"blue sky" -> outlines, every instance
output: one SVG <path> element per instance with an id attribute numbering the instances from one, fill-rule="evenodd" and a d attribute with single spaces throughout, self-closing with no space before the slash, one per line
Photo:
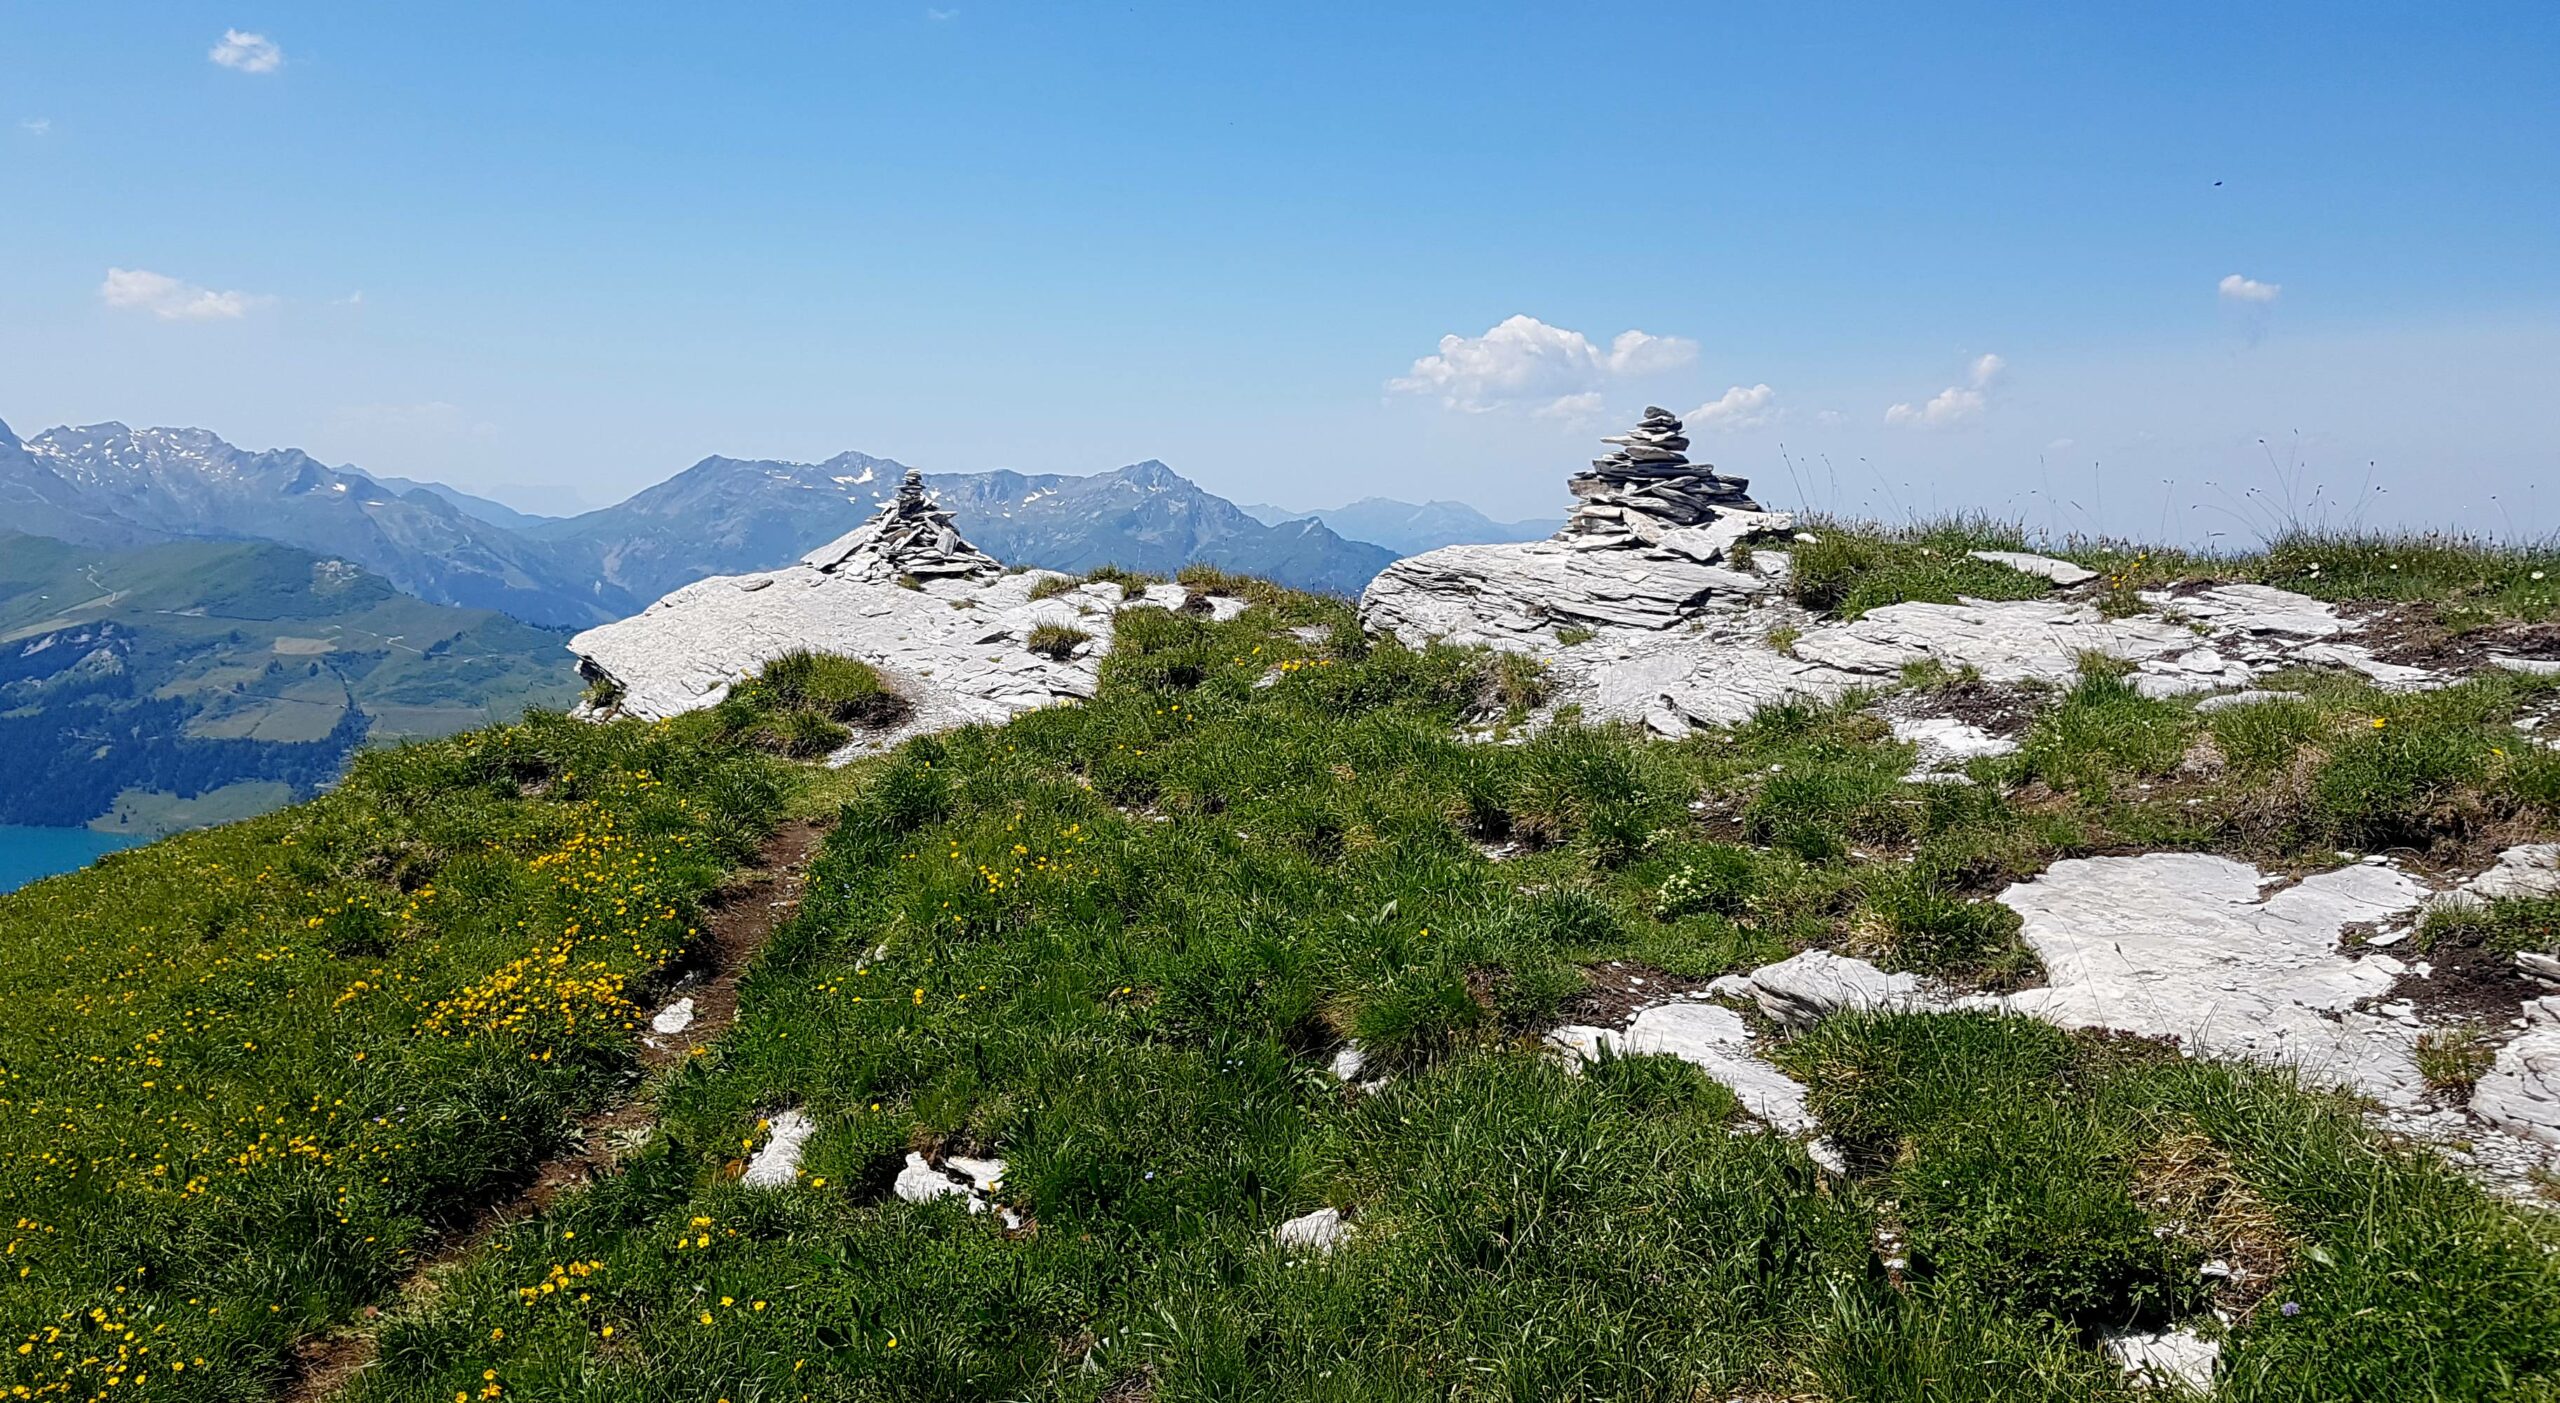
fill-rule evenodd
<path id="1" fill-rule="evenodd" d="M 1695 454 L 1755 479 L 1764 502 L 1882 513 L 1977 506 L 2062 529 L 2245 533 L 2292 496 L 2327 512 L 2515 532 L 2560 530 L 2560 8 L 2517 5 L 1202 5 L 1033 3 L 669 5 L 1 4 L 0 416 L 23 433 L 68 420 L 182 424 L 549 506 L 610 500 L 708 455 L 812 457 L 852 447 L 937 469 L 1099 470 L 1152 455 L 1231 497 L 1318 506 L 1369 494 L 1464 498 L 1504 516 L 1553 510 L 1565 474 L 1647 401 L 1701 415 Z"/>

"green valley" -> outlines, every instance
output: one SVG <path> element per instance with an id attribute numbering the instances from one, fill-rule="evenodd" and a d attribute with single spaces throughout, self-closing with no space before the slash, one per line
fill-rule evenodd
<path id="1" fill-rule="evenodd" d="M 356 749 L 369 743 L 446 735 L 518 716 L 529 706 L 566 704 L 576 689 L 560 634 L 491 612 L 423 603 L 353 565 L 270 544 L 187 540 L 108 552 L 28 535 L 0 535 L 0 821 L 150 834 L 248 816 L 331 784 Z"/>

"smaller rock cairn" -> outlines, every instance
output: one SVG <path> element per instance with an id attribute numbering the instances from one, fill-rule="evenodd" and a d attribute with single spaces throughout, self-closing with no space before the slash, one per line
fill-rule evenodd
<path id="1" fill-rule="evenodd" d="M 959 535 L 953 514 L 927 498 L 919 470 L 908 468 L 894 500 L 861 527 L 829 548 L 830 562 L 811 561 L 824 571 L 884 582 L 906 576 L 918 578 L 970 577 L 1002 573 L 1001 563 L 976 548 Z"/>
<path id="2" fill-rule="evenodd" d="M 1602 439 L 1615 446 L 1609 454 L 1594 460 L 1589 471 L 1572 476 L 1567 485 L 1580 501 L 1567 521 L 1565 536 L 1629 534 L 1631 513 L 1668 527 L 1691 527 L 1711 522 L 1725 511 L 1762 511 L 1747 494 L 1748 480 L 1721 476 L 1708 464 L 1690 462 L 1685 452 L 1689 445 L 1681 419 L 1659 406 L 1648 406 L 1640 423 L 1631 431 Z"/>

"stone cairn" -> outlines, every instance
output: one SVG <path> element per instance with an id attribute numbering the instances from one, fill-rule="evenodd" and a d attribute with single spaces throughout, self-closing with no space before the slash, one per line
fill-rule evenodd
<path id="1" fill-rule="evenodd" d="M 834 560 L 817 565 L 823 571 L 878 581 L 893 581 L 901 577 L 929 578 L 972 577 L 1002 573 L 1002 564 L 970 544 L 958 532 L 953 514 L 927 498 L 919 470 L 908 468 L 894 500 L 861 527 L 826 550 Z"/>
<path id="2" fill-rule="evenodd" d="M 1649 405 L 1640 423 L 1631 431 L 1602 439 L 1615 447 L 1608 455 L 1593 460 L 1591 470 L 1573 476 L 1567 485 L 1579 501 L 1565 526 L 1565 536 L 1620 536 L 1640 532 L 1629 517 L 1644 517 L 1647 524 L 1674 528 L 1704 525 L 1727 511 L 1759 512 L 1761 507 L 1746 494 L 1748 480 L 1718 475 L 1711 465 L 1691 462 L 1684 454 L 1689 445 L 1681 420 L 1663 408 Z"/>

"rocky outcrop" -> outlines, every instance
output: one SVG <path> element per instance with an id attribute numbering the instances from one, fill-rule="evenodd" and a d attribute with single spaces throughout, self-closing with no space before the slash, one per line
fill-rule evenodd
<path id="1" fill-rule="evenodd" d="M 1183 608 L 1191 592 L 1167 583 L 1130 596 L 1116 583 L 1077 585 L 1035 601 L 1034 587 L 1072 582 L 1053 572 L 1004 573 L 1000 564 L 968 544 L 917 487 L 845 536 L 781 571 L 706 579 L 672 592 L 639 615 L 582 632 L 569 642 L 584 676 L 601 684 L 614 713 L 655 720 L 717 703 L 738 682 L 789 651 L 807 649 L 850 656 L 871 664 L 912 703 L 913 713 L 896 736 L 976 722 L 998 723 L 1024 711 L 1093 694 L 1116 612 L 1127 607 Z M 1028 646 L 1033 632 L 1047 624 L 1086 636 L 1070 647 L 1035 653 Z M 1233 616 L 1242 602 L 1221 597 L 1208 602 L 1213 616 Z"/>
<path id="2" fill-rule="evenodd" d="M 1733 563 L 1732 548 L 1747 536 L 1786 529 L 1792 518 L 1764 511 L 1743 492 L 1747 484 L 1688 461 L 1679 420 L 1654 407 L 1635 430 L 1604 440 L 1617 447 L 1568 482 L 1578 501 L 1563 530 L 1550 540 L 1518 544 L 1454 546 L 1397 561 L 1372 580 L 1361 601 L 1363 622 L 1416 643 L 1429 637 L 1530 651 L 1553 646 L 1558 628 L 1660 630 L 1685 622 L 1722 600 L 1746 599 L 1772 590 L 1772 574 Z"/>
<path id="3" fill-rule="evenodd" d="M 2470 1109 L 2488 1123 L 2560 1151 L 2560 996 L 2547 996 L 2525 1004 L 2526 1031 L 2498 1051 L 2490 1071 L 2475 1086 Z"/>
<path id="4" fill-rule="evenodd" d="M 1737 481 L 1686 460 L 1679 422 L 1657 409 L 1570 483 L 1581 502 L 1558 537 L 1534 543 L 1451 547 L 1398 561 L 1373 580 L 1361 603 L 1363 622 L 1414 643 L 1432 639 L 1525 652 L 1550 664 L 1551 695 L 1596 720 L 1639 720 L 1665 735 L 1738 722 L 1774 701 L 1832 702 L 1856 690 L 1893 687 L 1907 665 L 1927 663 L 1997 684 L 2069 685 L 2089 654 L 2122 661 L 2141 692 L 2159 698 L 2245 687 L 2261 675 L 2294 666 L 2329 666 L 2358 671 L 2388 690 L 2441 685 L 2438 673 L 2382 660 L 2359 637 L 2365 625 L 2317 599 L 2263 585 L 2235 584 L 2143 593 L 2134 612 L 2105 609 L 2085 593 L 2040 599 L 1890 604 L 1851 622 L 1825 622 L 1789 600 L 1783 589 L 1797 537 L 1786 514 L 1761 510 Z M 2097 574 L 2071 562 L 2016 551 L 1972 551 L 1972 558 L 2077 589 Z M 1933 731 L 1913 738 L 1938 744 L 1932 764 L 2002 748 L 1988 737 Z"/>

